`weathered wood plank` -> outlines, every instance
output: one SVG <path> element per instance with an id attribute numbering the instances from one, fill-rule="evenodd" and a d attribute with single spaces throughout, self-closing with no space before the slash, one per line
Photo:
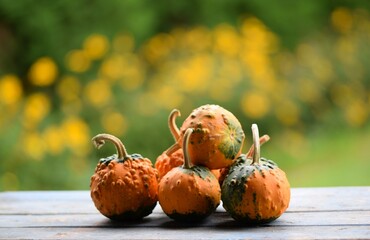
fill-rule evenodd
<path id="1" fill-rule="evenodd" d="M 244 226 L 234 221 L 226 212 L 221 209 L 201 223 L 176 223 L 169 218 L 163 213 L 157 211 L 139 222 L 113 222 L 99 214 L 53 215 L 26 215 L 22 216 L 16 215 L 2 216 L 0 219 L 0 229 L 5 228 L 23 228 L 46 227 L 44 228 L 74 227 L 78 228 L 83 227 L 104 228 L 115 227 L 150 228 L 159 228 L 166 226 L 176 225 L 178 226 L 204 228 L 204 227 L 217 229 L 218 228 L 238 228 Z M 328 226 L 359 225 L 366 225 L 370 227 L 370 211 L 348 211 L 344 212 L 289 212 L 284 214 L 278 219 L 266 225 L 271 226 L 285 226 L 289 227 L 304 226 L 320 226 L 324 225 Z"/>
<path id="2" fill-rule="evenodd" d="M 62 228 L 12 228 L 0 232 L 0 239 L 92 239 L 175 239 L 179 240 L 186 239 L 210 239 L 214 240 L 223 239 L 369 239 L 370 233 L 370 226 L 309 226 L 285 227 L 287 226 L 267 227 L 233 228 L 221 228 L 217 229 L 211 228 L 197 228 L 165 226 L 163 228 L 156 230 L 144 228 Z"/>
<path id="3" fill-rule="evenodd" d="M 93 214 L 97 212 L 92 202 L 88 191 L 78 191 L 44 192 L 8 192 L 0 193 L 0 214 L 75 214 Z M 332 188 L 304 188 L 292 189 L 292 193 L 290 206 L 286 212 L 317 211 L 347 211 L 370 210 L 370 187 L 336 187 Z"/>
<path id="4" fill-rule="evenodd" d="M 230 218 L 221 206 L 205 221 L 201 223 L 180 224 L 173 221 L 166 216 L 158 204 L 152 215 L 146 218 L 140 223 L 119 223 L 113 222 L 99 214 L 92 203 L 88 191 L 34 192 L 10 192 L 0 193 L 0 239 L 110 239 L 241 239 L 248 238 L 259 239 L 263 238 L 282 239 L 370 239 L 370 187 L 336 187 L 332 188 L 308 188 L 292 189 L 291 203 L 288 211 L 275 221 L 269 224 L 257 227 L 248 227 L 240 225 Z"/>

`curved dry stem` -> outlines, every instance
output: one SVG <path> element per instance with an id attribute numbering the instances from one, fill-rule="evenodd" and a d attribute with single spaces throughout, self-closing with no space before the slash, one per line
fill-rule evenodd
<path id="1" fill-rule="evenodd" d="M 266 134 L 264 135 L 261 137 L 260 136 L 259 143 L 260 141 L 260 146 L 262 146 L 262 145 L 270 140 L 270 136 Z M 246 155 L 248 159 L 249 158 L 253 158 L 252 157 L 254 153 L 254 144 L 252 144 Z"/>
<path id="2" fill-rule="evenodd" d="M 168 125 L 172 135 L 176 143 L 180 137 L 180 131 L 178 127 L 177 126 L 175 121 L 177 117 L 181 116 L 181 114 L 179 110 L 175 109 L 173 109 L 170 114 L 168 118 Z"/>
<path id="3" fill-rule="evenodd" d="M 254 152 L 252 160 L 252 164 L 259 164 L 260 158 L 260 147 L 259 136 L 259 132 L 257 124 L 252 124 L 252 130 L 253 140 L 254 148 Z"/>
<path id="4" fill-rule="evenodd" d="M 92 141 L 95 147 L 99 149 L 104 145 L 106 140 L 110 141 L 115 145 L 117 153 L 117 159 L 122 160 L 128 155 L 128 154 L 123 144 L 120 139 L 114 136 L 109 134 L 103 133 L 104 134 L 99 134 L 92 138 Z"/>
<path id="5" fill-rule="evenodd" d="M 181 148 L 178 143 L 176 143 L 174 144 L 168 148 L 165 152 L 166 155 L 169 156 L 171 155 L 179 149 Z"/>
<path id="6" fill-rule="evenodd" d="M 183 147 L 182 147 L 184 155 L 184 162 L 183 167 L 186 169 L 190 169 L 191 167 L 191 163 L 190 158 L 188 152 L 188 146 L 190 137 L 193 132 L 193 130 L 192 128 L 188 128 L 185 133 L 183 139 Z"/>

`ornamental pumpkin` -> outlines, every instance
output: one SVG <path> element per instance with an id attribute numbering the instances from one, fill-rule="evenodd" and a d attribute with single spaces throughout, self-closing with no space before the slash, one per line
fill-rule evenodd
<path id="1" fill-rule="evenodd" d="M 184 150 L 184 162 L 183 166 L 173 168 L 160 180 L 158 193 L 159 203 L 166 215 L 177 221 L 198 221 L 202 220 L 211 214 L 216 209 L 220 202 L 221 195 L 219 182 L 207 167 L 201 166 L 191 166 L 190 157 L 188 153 L 189 138 L 193 131 L 193 129 L 188 129 L 184 135 L 183 152 Z"/>
<path id="2" fill-rule="evenodd" d="M 219 169 L 218 179 L 219 179 L 220 186 L 222 186 L 222 184 L 229 171 L 230 167 L 225 167 L 227 168 L 223 168 Z M 270 139 L 269 135 L 264 134 L 259 140 L 261 146 L 262 145 L 265 143 L 270 140 Z M 253 143 L 246 155 L 248 157 L 246 158 L 251 158 L 253 156 L 254 150 L 254 145 Z"/>
<path id="3" fill-rule="evenodd" d="M 117 153 L 109 157 L 100 159 L 100 160 L 91 179 L 90 189 L 91 191 L 91 197 L 97 209 L 105 216 L 113 220 L 138 220 L 150 214 L 156 205 L 158 196 L 158 189 L 157 170 L 152 165 L 150 160 L 141 156 L 140 154 L 133 154 L 129 155 L 121 141 L 115 136 L 107 134 L 99 134 L 92 139 L 94 145 L 98 148 L 104 145 L 106 140 L 112 141 L 116 148 Z"/>
<path id="4" fill-rule="evenodd" d="M 155 167 L 158 171 L 159 180 L 168 172 L 173 168 L 183 165 L 184 161 L 183 151 L 180 146 L 177 142 L 180 136 L 180 131 L 177 126 L 175 120 L 179 116 L 181 116 L 180 111 L 176 109 L 171 111 L 168 120 L 168 125 L 171 133 L 175 141 L 175 143 L 161 154 L 156 160 Z M 213 169 L 215 170 L 211 170 L 214 175 L 218 179 L 220 175 L 220 171 L 217 169 Z"/>
<path id="5" fill-rule="evenodd" d="M 180 116 L 180 111 L 176 109 L 175 109 L 171 111 L 171 112 L 168 119 L 168 125 L 172 135 L 176 143 L 170 147 L 159 156 L 156 160 L 155 167 L 158 171 L 159 180 L 169 171 L 173 168 L 176 167 L 181 166 L 183 163 L 183 152 L 181 148 L 177 143 L 177 141 L 180 136 L 180 132 L 175 122 L 176 117 Z"/>
<path id="6" fill-rule="evenodd" d="M 190 136 L 189 155 L 193 163 L 192 164 L 205 166 L 211 169 L 217 169 L 229 166 L 233 163 L 236 158 L 240 155 L 245 136 L 240 123 L 236 117 L 229 111 L 217 105 L 203 105 L 192 112 L 186 119 L 180 129 L 181 133 L 178 143 L 182 144 L 185 132 L 189 128 L 194 129 L 194 133 Z"/>
<path id="7" fill-rule="evenodd" d="M 224 181 L 222 187 L 222 196 L 223 206 L 226 210 L 235 220 L 249 224 L 258 224 L 271 222 L 281 216 L 289 206 L 290 196 L 290 186 L 287 178 L 284 172 L 272 161 L 264 158 L 260 158 L 260 148 L 257 125 L 253 123 L 252 127 L 254 146 L 253 160 L 246 157 L 243 153 L 230 168 L 229 172 Z"/>

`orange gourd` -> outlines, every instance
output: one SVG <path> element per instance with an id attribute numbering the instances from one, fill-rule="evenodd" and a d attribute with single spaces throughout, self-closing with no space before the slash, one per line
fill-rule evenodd
<path id="1" fill-rule="evenodd" d="M 220 190 L 220 186 L 216 178 L 209 169 L 203 166 L 191 166 L 190 157 L 188 153 L 189 139 L 194 129 L 188 129 L 185 133 L 183 139 L 184 162 L 183 166 L 173 168 L 160 180 L 158 193 L 159 203 L 161 206 L 163 211 L 171 218 L 178 221 L 199 221 L 207 217 L 216 209 L 220 202 L 221 195 Z"/>
<path id="2" fill-rule="evenodd" d="M 194 133 L 190 136 L 189 155 L 194 165 L 200 165 L 208 167 L 210 169 L 217 169 L 230 166 L 241 153 L 241 151 L 245 136 L 240 123 L 236 117 L 229 111 L 217 105 L 203 105 L 192 112 L 186 119 L 180 129 L 181 134 L 178 140 L 179 146 L 183 141 L 185 131 L 189 128 L 194 129 Z"/>
<path id="3" fill-rule="evenodd" d="M 109 157 L 101 159 L 96 168 L 91 180 L 90 188 L 91 192 L 91 197 L 97 209 L 105 216 L 113 220 L 138 220 L 150 214 L 156 205 L 158 196 L 158 189 L 157 170 L 152 165 L 150 160 L 141 156 L 140 154 L 133 154 L 129 155 L 121 141 L 117 137 L 107 134 L 99 134 L 92 139 L 94 145 L 98 148 L 104 145 L 105 141 L 108 140 L 114 143 L 117 153 Z"/>
<path id="4" fill-rule="evenodd" d="M 224 181 L 222 187 L 222 196 L 223 206 L 226 210 L 235 220 L 249 224 L 257 224 L 270 222 L 281 216 L 289 206 L 290 198 L 290 186 L 285 174 L 273 161 L 264 158 L 260 158 L 260 149 L 258 129 L 257 125 L 253 123 L 252 127 L 254 147 L 253 159 L 249 159 L 246 155 L 242 154 L 230 168 L 229 172 Z"/>
<path id="5" fill-rule="evenodd" d="M 183 152 L 181 148 L 177 143 L 177 141 L 180 136 L 180 132 L 175 122 L 176 117 L 180 116 L 180 111 L 176 109 L 175 109 L 171 111 L 171 112 L 168 119 L 168 125 L 172 135 L 176 143 L 169 148 L 165 151 L 157 158 L 155 163 L 155 167 L 158 171 L 159 180 L 168 172 L 173 168 L 176 167 L 181 166 L 183 163 Z"/>

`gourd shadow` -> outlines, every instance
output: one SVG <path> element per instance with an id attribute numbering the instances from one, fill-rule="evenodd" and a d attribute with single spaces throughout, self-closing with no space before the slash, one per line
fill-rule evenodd
<path id="1" fill-rule="evenodd" d="M 228 220 L 220 222 L 214 225 L 214 228 L 223 231 L 229 230 L 244 229 L 253 229 L 261 227 L 268 227 L 268 225 L 266 224 L 251 224 L 241 223 L 236 221 L 232 219 L 228 219 Z"/>
<path id="2" fill-rule="evenodd" d="M 106 219 L 102 221 L 98 224 L 98 227 L 105 228 L 128 228 L 142 226 L 149 225 L 152 220 L 149 218 L 142 218 L 144 219 L 136 220 L 118 221 L 116 220 Z"/>
<path id="3" fill-rule="evenodd" d="M 200 220 L 191 222 L 189 221 L 177 221 L 170 219 L 168 219 L 168 220 L 160 224 L 159 225 L 160 228 L 169 229 L 184 229 L 201 227 L 205 225 L 206 225 L 207 220 Z"/>

